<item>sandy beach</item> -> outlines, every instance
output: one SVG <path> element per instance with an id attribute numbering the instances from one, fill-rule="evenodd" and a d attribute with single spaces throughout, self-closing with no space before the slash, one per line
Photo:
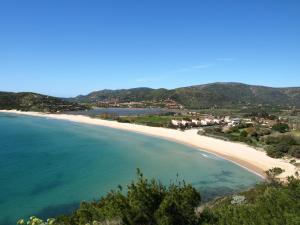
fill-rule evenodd
<path id="1" fill-rule="evenodd" d="M 198 135 L 196 129 L 184 131 L 175 130 L 166 128 L 152 127 L 141 125 L 124 123 L 120 123 L 116 121 L 111 121 L 93 118 L 87 116 L 79 115 L 55 114 L 50 114 L 35 112 L 23 112 L 15 110 L 0 110 L 0 112 L 21 114 L 31 116 L 36 116 L 54 119 L 65 120 L 82 123 L 103 126 L 135 132 L 167 139 L 180 143 L 188 145 L 200 150 L 210 152 L 233 162 L 263 177 L 265 176 L 264 171 L 276 167 L 282 168 L 285 172 L 280 175 L 280 178 L 284 178 L 288 176 L 294 175 L 296 171 L 300 171 L 294 165 L 290 164 L 288 159 L 275 159 L 268 156 L 264 151 L 260 151 L 244 144 L 225 141 L 209 137 Z"/>

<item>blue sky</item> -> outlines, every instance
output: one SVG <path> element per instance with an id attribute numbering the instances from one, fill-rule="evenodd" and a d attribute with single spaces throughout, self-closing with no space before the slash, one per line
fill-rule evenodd
<path id="1" fill-rule="evenodd" d="M 65 97 L 72 96 L 106 88 L 113 89 L 147 86 L 156 88 L 160 87 L 171 88 L 218 81 L 231 81 L 273 86 L 300 86 L 300 1 L 282 0 L 221 1 L 209 0 L 196 1 L 156 0 L 125 0 L 82 1 L 46 0 L 27 1 L 0 0 L 0 91 L 31 91 Z"/>

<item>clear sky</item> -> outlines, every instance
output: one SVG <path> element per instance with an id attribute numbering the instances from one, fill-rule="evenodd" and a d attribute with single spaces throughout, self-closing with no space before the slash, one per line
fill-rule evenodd
<path id="1" fill-rule="evenodd" d="M 171 88 L 220 81 L 231 81 L 272 86 L 300 86 L 300 0 L 250 0 L 246 1 L 186 0 L 135 0 L 100 0 L 96 1 L 86 0 L 39 0 L 33 1 L 0 0 L 0 91 L 31 91 L 65 97 L 72 96 L 106 88 L 113 89 L 137 87 L 160 87 Z"/>

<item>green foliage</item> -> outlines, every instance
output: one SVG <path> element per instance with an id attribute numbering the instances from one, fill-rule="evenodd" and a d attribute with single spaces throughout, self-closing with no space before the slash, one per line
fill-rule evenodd
<path id="1" fill-rule="evenodd" d="M 279 118 L 276 115 L 270 114 L 264 110 L 259 108 L 255 108 L 257 109 L 250 109 L 250 112 L 246 113 L 245 116 L 245 117 L 249 117 L 253 118 L 257 117 L 258 118 L 262 118 L 271 120 L 275 120 Z"/>
<path id="2" fill-rule="evenodd" d="M 275 135 L 270 135 L 263 139 L 264 143 L 268 145 L 267 149 L 267 153 L 270 157 L 279 158 L 284 156 L 288 154 L 289 155 L 299 158 L 300 156 L 300 147 L 298 138 L 290 134 L 286 134 L 282 135 L 278 135 L 274 136 Z"/>
<path id="3" fill-rule="evenodd" d="M 55 219 L 51 218 L 47 219 L 48 220 L 44 222 L 44 221 L 34 216 L 31 216 L 28 221 L 23 220 L 25 219 L 20 219 L 17 223 L 17 225 L 55 225 L 56 223 Z"/>
<path id="4" fill-rule="evenodd" d="M 126 194 L 123 194 L 121 186 L 118 190 L 109 192 L 107 195 L 98 201 L 90 203 L 82 203 L 79 209 L 71 215 L 57 218 L 57 221 L 66 225 L 77 224 L 84 224 L 91 223 L 94 221 L 103 222 L 107 220 L 112 221 L 118 221 L 126 225 L 133 225 L 146 224 L 153 225 L 157 224 L 170 225 L 185 224 L 190 225 L 197 224 L 197 218 L 194 212 L 195 208 L 200 204 L 201 200 L 200 194 L 190 185 L 189 185 L 184 182 L 171 183 L 168 188 L 155 180 L 149 180 L 145 178 L 142 173 L 138 169 L 137 176 L 137 180 L 128 185 Z"/>
<path id="5" fill-rule="evenodd" d="M 146 179 L 138 170 L 138 176 L 136 181 L 127 186 L 127 194 L 123 194 L 122 187 L 109 193 L 99 201 L 88 203 L 82 203 L 79 209 L 69 216 L 62 216 L 55 219 L 50 219 L 45 222 L 35 217 L 31 217 L 29 221 L 19 220 L 18 225 L 128 225 L 269 225 L 296 225 L 300 224 L 300 180 L 290 177 L 287 183 L 285 184 L 275 182 L 259 184 L 254 188 L 236 195 L 225 197 L 216 201 L 212 204 L 199 211 L 194 209 L 199 206 L 201 200 L 200 195 L 192 186 L 182 182 L 172 183 L 167 187 L 156 181 Z M 282 171 L 279 167 L 268 171 L 274 175 L 278 175 Z"/>
<path id="6" fill-rule="evenodd" d="M 300 145 L 294 145 L 290 147 L 289 150 L 289 154 L 294 157 L 296 158 L 300 158 Z"/>
<path id="7" fill-rule="evenodd" d="M 295 157 L 300 159 L 300 142 L 299 138 L 292 133 L 281 134 L 277 133 L 271 133 L 270 129 L 257 126 L 246 126 L 242 124 L 241 125 L 233 127 L 226 131 L 222 131 L 221 127 L 215 127 L 205 128 L 204 134 L 208 136 L 225 139 L 225 140 L 243 142 L 248 144 L 254 146 L 264 147 L 266 151 L 268 156 L 275 158 L 279 158 L 283 157 L 287 155 Z"/>
<path id="8" fill-rule="evenodd" d="M 240 136 L 243 137 L 247 137 L 248 134 L 247 131 L 243 130 L 240 132 Z"/>
<path id="9" fill-rule="evenodd" d="M 281 146 L 268 146 L 266 150 L 267 151 L 267 155 L 273 158 L 282 158 L 284 155 L 284 151 L 287 152 L 285 151 L 286 147 L 282 146 L 283 147 L 281 150 Z"/>
<path id="10" fill-rule="evenodd" d="M 272 126 L 272 130 L 277 131 L 281 133 L 284 133 L 289 131 L 289 127 L 288 124 L 282 123 L 278 123 Z"/>
<path id="11" fill-rule="evenodd" d="M 247 225 L 251 224 L 256 225 L 283 225 L 281 224 L 292 225 L 300 224 L 300 181 L 293 178 L 290 178 L 288 185 L 279 185 L 267 184 L 261 185 L 253 189 L 258 189 L 253 198 L 253 190 L 243 193 L 247 200 L 247 203 L 239 205 L 232 204 L 228 201 L 224 200 L 217 204 L 211 209 L 205 209 L 201 215 L 202 224 L 219 225 Z"/>
<path id="12" fill-rule="evenodd" d="M 132 123 L 150 126 L 157 127 L 164 127 L 173 128 L 171 122 L 172 119 L 182 119 L 182 117 L 167 116 L 157 115 L 142 115 L 140 116 L 123 116 L 118 118 L 117 120 L 118 122 L 127 123 Z"/>
<path id="13" fill-rule="evenodd" d="M 0 92 L 0 109 L 8 109 L 6 110 L 15 109 L 25 111 L 31 111 L 50 112 L 65 111 L 84 110 L 89 108 L 88 106 L 70 102 L 57 98 L 49 96 L 33 93 L 26 92 L 22 93 Z"/>
<path id="14" fill-rule="evenodd" d="M 187 108 L 201 109 L 215 107 L 222 108 L 227 107 L 248 106 L 252 105 L 256 106 L 261 104 L 270 105 L 293 105 L 300 106 L 299 98 L 295 97 L 299 95 L 300 89 L 295 87 L 291 93 L 290 88 L 275 88 L 256 86 L 237 83 L 212 83 L 210 84 L 200 85 L 169 90 L 164 89 L 139 88 L 116 90 L 105 90 L 93 92 L 85 96 L 81 96 L 71 99 L 73 101 L 84 102 L 89 103 L 97 101 L 101 101 L 118 100 L 119 102 L 138 101 L 161 101 L 169 99 L 176 101 L 178 103 L 183 105 Z"/>
<path id="15" fill-rule="evenodd" d="M 159 207 L 155 214 L 156 219 L 157 223 L 156 224 L 164 225 L 183 224 L 187 224 L 191 225 L 193 224 L 197 224 L 198 219 L 195 215 L 195 209 L 199 204 L 201 200 L 200 194 L 190 185 L 184 185 L 179 187 L 173 183 L 169 188 L 169 190 Z"/>
<path id="16" fill-rule="evenodd" d="M 284 170 L 278 167 L 273 167 L 275 168 L 270 169 L 267 171 L 266 172 L 267 177 L 269 181 L 274 182 L 278 182 L 277 176 L 284 172 Z"/>
<path id="17" fill-rule="evenodd" d="M 205 128 L 205 135 L 223 139 L 226 140 L 233 141 L 242 142 L 246 143 L 250 145 L 255 145 L 256 143 L 257 138 L 258 140 L 256 129 L 253 127 L 249 127 L 249 125 L 245 124 L 241 124 L 238 126 L 232 127 L 228 130 L 225 132 L 222 131 L 221 127 L 217 127 Z"/>

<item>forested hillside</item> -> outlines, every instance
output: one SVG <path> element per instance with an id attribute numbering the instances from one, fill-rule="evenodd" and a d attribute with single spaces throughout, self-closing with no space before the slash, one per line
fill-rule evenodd
<path id="1" fill-rule="evenodd" d="M 79 110 L 83 110 L 88 108 L 88 107 L 77 103 L 73 103 L 68 101 L 63 100 L 59 98 L 43 95 L 35 93 L 25 92 L 20 93 L 4 92 L 0 92 L 0 109 L 15 109 L 25 111 L 32 111 L 51 112 L 64 111 Z"/>
<path id="2" fill-rule="evenodd" d="M 187 108 L 195 108 L 193 109 L 216 107 L 232 107 L 249 105 L 254 106 L 262 104 L 265 105 L 288 106 L 300 106 L 300 88 L 296 87 L 292 88 L 274 88 L 270 87 L 249 85 L 240 83 L 212 83 L 208 84 L 179 88 L 169 90 L 165 89 L 138 88 L 114 90 L 106 90 L 96 91 L 84 96 L 82 95 L 69 99 L 69 100 L 78 102 L 93 103 L 100 101 L 115 101 L 119 102 L 142 101 L 162 101 L 170 99 L 173 100 Z"/>

